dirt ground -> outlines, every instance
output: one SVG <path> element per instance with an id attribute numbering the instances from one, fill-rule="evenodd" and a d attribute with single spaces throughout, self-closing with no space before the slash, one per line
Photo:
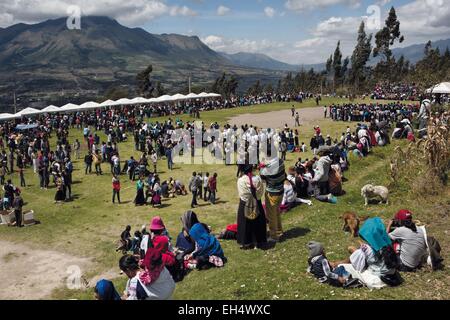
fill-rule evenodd
<path id="1" fill-rule="evenodd" d="M 232 125 L 237 124 L 235 125 L 239 126 L 247 124 L 252 124 L 261 128 L 270 128 L 274 129 L 279 128 L 283 128 L 286 123 L 289 127 L 293 127 L 295 124 L 295 118 L 291 116 L 291 109 L 286 109 L 288 110 L 275 111 L 258 114 L 244 114 L 230 118 L 231 119 L 227 122 Z M 309 122 L 314 121 L 322 120 L 324 116 L 323 111 L 323 107 L 315 107 L 311 108 L 296 109 L 299 113 L 301 125 Z"/>
<path id="2" fill-rule="evenodd" d="M 26 299 L 44 299 L 48 298 L 54 289 L 68 284 L 68 280 L 70 285 L 84 284 L 83 280 L 76 282 L 78 270 L 83 274 L 91 263 L 89 259 L 76 257 L 56 251 L 36 250 L 26 246 L 5 241 L 0 241 L 0 300 L 7 299 L 15 300 Z"/>

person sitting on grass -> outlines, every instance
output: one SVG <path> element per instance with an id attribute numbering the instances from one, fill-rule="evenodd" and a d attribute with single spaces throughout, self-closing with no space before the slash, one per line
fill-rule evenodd
<path id="1" fill-rule="evenodd" d="M 105 300 L 110 301 L 117 300 L 121 300 L 120 296 L 116 290 L 113 283 L 108 280 L 102 279 L 97 282 L 95 287 L 94 290 L 94 296 L 96 300 Z"/>
<path id="2" fill-rule="evenodd" d="M 306 245 L 309 251 L 308 268 L 308 272 L 312 273 L 319 281 L 321 283 L 326 283 L 338 287 L 347 287 L 354 284 L 355 280 L 357 281 L 357 279 L 353 279 L 343 266 L 336 267 L 337 264 L 329 262 L 326 256 L 324 246 L 320 243 L 315 241 L 311 241 Z"/>
<path id="3" fill-rule="evenodd" d="M 405 272 L 413 272 L 417 270 L 426 259 L 427 255 L 427 245 L 424 233 L 422 229 L 416 227 L 416 226 L 412 219 L 412 214 L 409 210 L 403 209 L 398 211 L 394 217 L 389 223 L 387 227 L 387 231 L 391 240 L 394 241 L 394 247 L 398 255 L 400 262 L 399 270 Z"/>
<path id="4" fill-rule="evenodd" d="M 192 269 L 196 268 L 201 270 L 206 269 L 212 267 L 222 267 L 226 261 L 223 251 L 219 242 L 217 238 L 212 235 L 208 233 L 207 229 L 200 223 L 196 223 L 189 232 L 190 237 L 195 241 L 195 249 L 192 253 L 185 256 L 184 259 L 185 259 L 187 268 Z"/>
<path id="5" fill-rule="evenodd" d="M 171 239 L 169 234 L 165 226 L 163 221 L 160 216 L 157 216 L 153 217 L 150 224 L 150 228 L 151 234 L 153 239 L 158 236 L 165 236 L 170 241 Z M 171 248 L 170 242 L 169 244 L 170 248 Z"/>
<path id="6" fill-rule="evenodd" d="M 130 249 L 131 245 L 131 226 L 129 225 L 127 225 L 124 231 L 121 233 L 120 238 L 120 244 L 121 244 L 117 249 L 116 247 L 116 252 L 121 250 L 124 252 L 128 251 Z"/>
<path id="7" fill-rule="evenodd" d="M 131 255 L 124 255 L 119 261 L 119 268 L 125 273 L 129 280 L 127 282 L 126 288 L 122 300 L 167 300 L 171 298 L 175 288 L 175 283 L 170 274 L 163 264 L 161 255 L 155 248 L 149 248 L 142 263 L 142 269 L 140 268 L 138 258 Z"/>
<path id="8" fill-rule="evenodd" d="M 188 254 L 194 251 L 195 247 L 195 241 L 190 237 L 189 232 L 194 224 L 200 223 L 197 216 L 192 210 L 187 210 L 180 219 L 182 223 L 182 230 L 178 235 L 176 243 L 176 247 L 179 251 L 183 251 L 184 254 Z M 204 224 L 204 226 L 209 233 L 209 228 Z"/>

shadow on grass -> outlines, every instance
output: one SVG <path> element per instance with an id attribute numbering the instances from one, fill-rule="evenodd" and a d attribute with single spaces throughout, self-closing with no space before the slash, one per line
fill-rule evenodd
<path id="1" fill-rule="evenodd" d="M 296 238 L 304 236 L 311 231 L 309 228 L 305 228 L 295 227 L 283 233 L 282 240 L 283 242 L 287 240 Z"/>

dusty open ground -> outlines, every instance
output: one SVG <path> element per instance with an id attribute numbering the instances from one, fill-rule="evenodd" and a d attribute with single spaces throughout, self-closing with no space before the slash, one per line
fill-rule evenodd
<path id="1" fill-rule="evenodd" d="M 0 296 L 0 300 L 5 299 L 44 299 L 50 296 L 53 290 L 58 287 L 64 286 L 69 277 L 75 274 L 76 268 L 80 268 L 82 274 L 89 267 L 90 263 L 89 259 L 85 258 L 75 257 L 61 252 L 45 250 L 36 250 L 26 246 L 5 241 L 0 241 L 0 273 L 1 277 Z M 84 281 L 79 281 L 83 285 Z"/>
<path id="2" fill-rule="evenodd" d="M 233 125 L 235 124 L 238 126 L 242 125 L 249 124 L 263 128 L 283 128 L 286 123 L 290 127 L 295 127 L 295 119 L 291 115 L 291 109 L 286 110 L 268 112 L 260 114 L 244 114 L 240 115 L 230 118 L 228 122 Z M 313 107 L 309 108 L 296 109 L 299 113 L 300 117 L 300 123 L 301 125 L 309 123 L 313 121 L 323 120 L 324 115 L 323 112 L 323 107 Z"/>

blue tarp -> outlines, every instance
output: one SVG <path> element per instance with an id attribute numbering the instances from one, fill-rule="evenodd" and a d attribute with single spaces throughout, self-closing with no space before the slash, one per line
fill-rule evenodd
<path id="1" fill-rule="evenodd" d="M 19 124 L 21 125 L 17 125 L 15 129 L 18 130 L 24 130 L 33 129 L 38 127 L 38 124 Z"/>

